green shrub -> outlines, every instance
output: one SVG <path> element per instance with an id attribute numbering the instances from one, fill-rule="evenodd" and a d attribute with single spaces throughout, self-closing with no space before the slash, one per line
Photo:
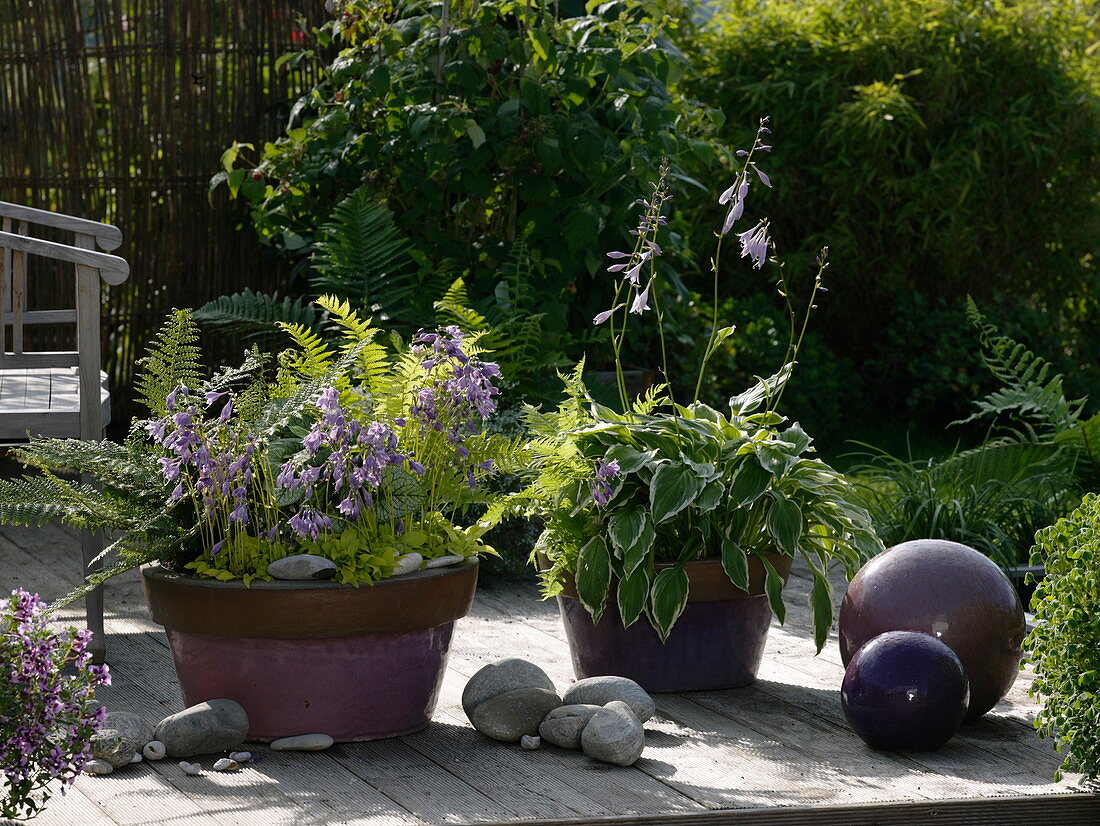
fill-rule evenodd
<path id="1" fill-rule="evenodd" d="M 956 415 L 960 398 L 972 397 L 983 371 L 963 333 L 962 298 L 969 292 L 1048 352 L 1066 351 L 1067 359 L 1088 362 L 1099 338 L 1092 320 L 1099 279 L 1094 259 L 1100 222 L 1100 111 L 1096 54 L 1085 52 L 1097 35 L 1084 0 L 815 0 L 758 3 L 754 0 L 735 0 L 710 28 L 705 44 L 707 72 L 690 80 L 686 92 L 726 111 L 725 143 L 743 144 L 744 111 L 770 112 L 780 155 L 773 164 L 777 186 L 768 204 L 775 238 L 789 250 L 800 244 L 793 264 L 810 259 L 823 243 L 830 247 L 830 295 L 823 300 L 818 327 L 830 349 L 858 363 L 873 404 L 900 413 Z"/>
<path id="2" fill-rule="evenodd" d="M 318 85 L 298 102 L 288 134 L 264 145 L 255 163 L 244 145 L 234 145 L 222 159 L 226 170 L 217 178 L 252 201 L 254 225 L 264 239 L 294 253 L 308 254 L 313 245 L 316 216 L 330 216 L 336 203 L 362 185 L 392 213 L 398 229 L 412 243 L 423 281 L 463 277 L 473 302 L 490 296 L 515 239 L 525 238 L 547 332 L 560 336 L 572 329 L 586 329 L 603 295 L 589 288 L 606 264 L 603 254 L 618 239 L 619 227 L 608 227 L 608 215 L 622 214 L 666 156 L 673 160 L 674 176 L 685 177 L 688 164 L 714 160 L 714 148 L 699 137 L 711 127 L 709 111 L 671 94 L 669 85 L 688 65 L 668 36 L 679 24 L 659 6 L 631 0 L 588 4 L 586 16 L 557 19 L 557 3 L 498 0 L 450 5 L 445 29 L 439 4 L 418 0 L 398 5 L 382 0 L 338 0 L 334 20 L 319 35 L 340 51 L 321 71 Z"/>
<path id="3" fill-rule="evenodd" d="M 1046 565 L 1046 578 L 1039 583 L 1032 603 L 1036 610 L 1037 625 L 1023 643 L 1037 675 L 1030 691 L 1042 699 L 1043 706 L 1034 723 L 1042 736 L 1055 736 L 1066 757 L 1055 778 L 1060 778 L 1061 770 L 1081 772 L 1094 781 L 1100 776 L 1100 497 L 1090 493 L 1072 515 L 1037 533 L 1033 561 Z"/>

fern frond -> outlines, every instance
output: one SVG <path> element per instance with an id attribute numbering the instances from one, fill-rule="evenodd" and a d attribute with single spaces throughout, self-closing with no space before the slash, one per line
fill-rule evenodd
<path id="1" fill-rule="evenodd" d="M 491 325 L 486 317 L 471 307 L 467 289 L 463 278 L 456 278 L 441 298 L 433 303 L 440 324 L 454 324 L 467 333 L 478 331 L 482 332 L 490 329 Z"/>
<path id="2" fill-rule="evenodd" d="M 255 292 L 249 287 L 240 292 L 216 298 L 194 311 L 194 320 L 223 331 L 253 339 L 276 333 L 280 322 L 294 324 L 317 330 L 320 322 L 316 309 L 306 300 L 289 296 L 280 297 L 278 292 L 268 294 Z"/>
<path id="3" fill-rule="evenodd" d="M 316 378 L 326 372 L 332 364 L 333 354 L 328 345 L 315 331 L 298 324 L 279 323 L 279 327 L 287 332 L 298 349 L 287 351 L 281 363 L 281 367 L 307 380 Z"/>
<path id="4" fill-rule="evenodd" d="M 1062 382 L 1063 376 L 1055 373 L 1052 364 L 1034 353 L 1024 345 L 1003 334 L 982 315 L 973 299 L 968 297 L 966 310 L 967 318 L 978 331 L 981 344 L 981 357 L 985 365 L 1003 386 L 975 403 L 976 412 L 957 423 L 964 423 L 987 417 L 994 417 L 1008 413 L 1037 424 L 1049 433 L 1056 433 L 1072 428 L 1079 418 L 1085 403 L 1084 399 L 1070 401 L 1065 398 Z"/>
<path id="5" fill-rule="evenodd" d="M 11 454 L 23 464 L 50 472 L 65 472 L 77 474 L 89 474 L 115 489 L 144 493 L 159 490 L 163 481 L 153 457 L 135 448 L 133 444 L 120 445 L 108 440 L 93 441 L 89 440 L 41 438 L 14 449 Z"/>
<path id="6" fill-rule="evenodd" d="M 408 268 L 410 244 L 395 225 L 388 208 L 373 201 L 367 186 L 361 186 L 337 205 L 329 222 L 322 226 L 311 263 L 314 271 L 310 278 L 312 288 L 318 294 L 334 294 L 386 316 L 400 317 L 416 286 L 412 271 Z"/>
<path id="7" fill-rule="evenodd" d="M 135 382 L 135 389 L 138 394 L 138 400 L 147 407 L 156 419 L 166 415 L 166 397 L 182 384 L 192 388 L 197 387 L 205 370 L 202 364 L 200 350 L 195 344 L 199 339 L 199 332 L 190 310 L 174 309 L 147 350 L 147 355 L 137 362 L 140 370 Z"/>

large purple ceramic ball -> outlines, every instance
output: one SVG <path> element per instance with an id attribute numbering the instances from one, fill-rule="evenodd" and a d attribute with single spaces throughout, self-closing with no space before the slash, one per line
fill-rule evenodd
<path id="1" fill-rule="evenodd" d="M 961 661 L 949 647 L 929 635 L 906 631 L 893 631 L 876 636 L 857 651 L 847 666 L 841 690 L 842 708 L 852 728 L 870 747 L 895 751 L 927 751 L 943 745 L 957 732 L 967 714 L 968 685 Z"/>
<path id="2" fill-rule="evenodd" d="M 970 705 L 967 719 L 975 719 L 998 704 L 1016 679 L 1026 629 L 1023 608 L 1011 583 L 994 562 L 968 546 L 944 540 L 914 540 L 897 545 L 871 559 L 849 583 L 839 613 L 839 635 L 843 663 L 848 664 L 857 650 L 867 641 L 887 631 L 904 630 L 929 634 L 949 646 L 961 660 L 970 685 Z"/>

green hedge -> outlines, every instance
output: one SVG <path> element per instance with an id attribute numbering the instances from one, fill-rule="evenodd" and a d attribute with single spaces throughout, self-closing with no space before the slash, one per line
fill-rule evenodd
<path id="1" fill-rule="evenodd" d="M 769 168 L 776 189 L 755 205 L 772 219 L 777 244 L 796 268 L 826 243 L 830 248 L 829 293 L 812 325 L 830 351 L 856 365 L 858 374 L 836 380 L 866 389 L 860 406 L 896 413 L 954 417 L 985 381 L 964 316 L 964 296 L 969 293 L 1007 322 L 1006 329 L 1078 363 L 1093 363 L 1100 338 L 1095 327 L 1098 273 L 1095 259 L 1100 228 L 1100 123 L 1096 55 L 1085 51 L 1098 35 L 1085 3 L 1074 0 L 1022 0 L 1016 3 L 972 0 L 810 0 L 762 3 L 735 0 L 695 47 L 706 54 L 707 71 L 690 79 L 687 93 L 725 111 L 727 145 L 744 145 L 756 114 L 771 114 L 777 150 Z M 713 214 L 698 220 L 713 226 Z"/>

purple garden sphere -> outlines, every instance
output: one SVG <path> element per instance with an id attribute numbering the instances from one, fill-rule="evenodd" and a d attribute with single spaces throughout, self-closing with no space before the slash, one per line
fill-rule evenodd
<path id="1" fill-rule="evenodd" d="M 846 591 L 839 614 L 839 634 L 842 659 L 846 666 L 864 643 L 885 632 L 903 630 L 928 634 L 952 648 L 962 664 L 970 685 L 970 703 L 967 719 L 972 721 L 991 709 L 1003 698 L 1017 677 L 1026 628 L 1022 603 L 1006 576 L 990 559 L 966 545 L 949 541 L 924 539 L 901 543 L 874 557 L 853 578 Z"/>
<path id="2" fill-rule="evenodd" d="M 843 681 L 841 695 L 843 711 L 853 729 L 872 748 L 896 751 L 925 751 L 939 748 L 957 732 L 966 716 L 969 696 L 967 680 L 961 661 L 948 646 L 928 635 L 910 631 L 893 631 L 876 636 L 857 651 L 848 666 Z"/>

